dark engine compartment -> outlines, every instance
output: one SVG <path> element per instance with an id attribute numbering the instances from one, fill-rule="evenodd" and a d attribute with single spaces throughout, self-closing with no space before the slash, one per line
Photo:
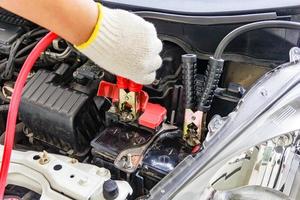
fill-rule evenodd
<path id="1" fill-rule="evenodd" d="M 166 44 L 163 54 L 165 69 L 159 70 L 157 82 L 143 88 L 149 97 L 149 101 L 160 108 L 174 111 L 165 113 L 164 121 L 173 124 L 172 129 L 156 136 L 154 135 L 161 129 L 162 123 L 154 128 L 145 127 L 134 121 L 129 123 L 121 120 L 117 114 L 109 111 L 113 103 L 111 99 L 96 95 L 101 81 L 115 83 L 115 76 L 98 67 L 64 40 L 60 39 L 55 41 L 43 54 L 35 65 L 35 69 L 30 76 L 24 89 L 19 111 L 19 121 L 16 139 L 16 149 L 44 151 L 66 155 L 111 170 L 112 178 L 127 180 L 135 188 L 133 197 L 142 196 L 166 175 L 175 168 L 178 163 L 188 155 L 191 154 L 192 148 L 185 145 L 181 138 L 181 127 L 183 122 L 182 105 L 183 89 L 181 83 L 180 55 L 185 52 L 180 48 L 171 44 Z M 3 103 L 8 103 L 16 76 L 27 55 L 41 37 L 45 35 L 47 31 L 12 14 L 7 13 L 12 19 L 0 21 L 4 31 L 0 34 L 2 41 L 0 47 L 2 57 L 1 86 L 1 95 Z M 127 173 L 132 161 L 120 159 L 125 163 L 124 170 L 116 167 L 114 163 L 120 153 L 137 147 L 142 147 L 141 154 L 143 158 L 137 169 Z M 12 59 L 13 71 L 10 66 L 9 59 Z M 6 113 L 2 113 L 2 117 L 6 118 Z M 4 16 L 7 11 L 2 11 Z"/>
<path id="2" fill-rule="evenodd" d="M 137 120 L 124 120 L 116 107 L 116 102 L 109 98 L 99 95 L 99 82 L 116 83 L 116 77 L 97 66 L 62 39 L 55 40 L 51 46 L 42 54 L 27 82 L 23 95 L 19 115 L 19 127 L 17 133 L 15 149 L 45 151 L 66 155 L 87 163 L 91 163 L 109 169 L 113 178 L 127 180 L 135 190 L 132 199 L 144 195 L 165 176 L 175 168 L 186 156 L 196 154 L 201 150 L 205 135 L 196 147 L 188 145 L 182 138 L 182 133 L 184 117 L 184 89 L 181 60 L 181 55 L 188 53 L 194 53 L 198 56 L 197 65 L 198 76 L 202 76 L 205 72 L 208 58 L 224 35 L 245 22 L 230 24 L 203 25 L 170 21 L 146 16 L 145 18 L 154 23 L 157 28 L 164 45 L 161 55 L 163 59 L 162 67 L 158 70 L 155 82 L 151 85 L 144 86 L 143 90 L 149 97 L 150 104 L 167 111 L 163 116 L 163 121 L 153 128 L 145 126 Z M 207 124 L 215 114 L 226 116 L 235 108 L 239 100 L 251 85 L 263 74 L 277 65 L 288 60 L 288 51 L 291 47 L 299 45 L 300 38 L 298 32 L 279 29 L 273 29 L 248 33 L 233 42 L 225 56 L 226 62 L 223 74 L 215 95 L 211 111 L 205 116 Z M 48 31 L 1 9 L 0 14 L 0 79 L 1 93 L 0 97 L 3 105 L 9 102 L 16 77 L 29 52 L 39 40 Z M 1 113 L 2 121 L 0 127 L 3 133 L 5 126 L 6 113 Z M 278 16 L 278 19 L 290 20 L 295 17 L 288 17 Z M 206 128 L 202 132 L 208 132 Z M 209 33 L 213 34 L 208 38 Z"/>

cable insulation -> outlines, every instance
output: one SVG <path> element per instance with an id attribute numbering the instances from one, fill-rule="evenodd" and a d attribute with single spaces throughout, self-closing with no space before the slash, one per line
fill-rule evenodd
<path id="1" fill-rule="evenodd" d="M 0 177 L 0 199 L 3 199 L 5 190 L 9 167 L 14 141 L 16 125 L 18 111 L 21 99 L 22 93 L 23 88 L 26 82 L 28 76 L 33 66 L 40 55 L 51 43 L 58 36 L 54 33 L 50 32 L 43 38 L 39 42 L 31 52 L 27 58 L 17 78 L 11 100 L 7 119 L 5 139 L 4 144 L 4 148 L 1 166 Z"/>
<path id="2" fill-rule="evenodd" d="M 217 59 L 221 59 L 223 53 L 228 44 L 237 37 L 244 33 L 255 30 L 270 28 L 295 29 L 298 30 L 300 29 L 300 23 L 298 22 L 286 21 L 278 20 L 270 21 L 263 21 L 255 22 L 248 24 L 242 26 L 235 29 L 225 36 L 219 44 L 214 54 L 214 58 Z"/>

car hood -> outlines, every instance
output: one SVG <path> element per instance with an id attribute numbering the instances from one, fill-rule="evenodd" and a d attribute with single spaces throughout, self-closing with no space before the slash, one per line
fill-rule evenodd
<path id="1" fill-rule="evenodd" d="M 102 3 L 112 6 L 119 7 L 126 9 L 131 9 L 135 11 L 155 11 L 162 12 L 179 14 L 200 15 L 214 15 L 237 14 L 247 14 L 261 12 L 279 12 L 281 13 L 290 12 L 291 8 L 295 12 L 300 13 L 300 0 L 263 0 L 265 1 L 257 0 L 248 1 L 248 2 L 237 0 L 226 0 L 226 3 L 222 0 L 187 0 L 183 1 L 179 0 L 142 0 L 144 1 L 136 0 L 103 0 Z"/>

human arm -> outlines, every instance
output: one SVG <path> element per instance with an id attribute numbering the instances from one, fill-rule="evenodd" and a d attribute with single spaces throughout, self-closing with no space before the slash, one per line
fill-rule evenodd
<path id="1" fill-rule="evenodd" d="M 110 72 L 130 79 L 143 84 L 149 84 L 155 79 L 155 70 L 159 68 L 162 62 L 159 53 L 161 51 L 162 45 L 152 24 L 137 16 L 126 11 L 111 9 L 100 5 L 91 0 L 1 0 L 0 6 L 8 10 L 34 22 L 54 32 L 63 38 L 77 46 L 80 51 L 86 55 L 97 64 Z"/>
<path id="2" fill-rule="evenodd" d="M 56 33 L 73 44 L 78 45 L 83 43 L 88 40 L 94 28 L 97 21 L 98 15 L 98 10 L 97 5 L 94 1 L 90 0 L 72 0 L 72 3 L 68 0 L 0 0 L 0 6 L 29 20 Z"/>

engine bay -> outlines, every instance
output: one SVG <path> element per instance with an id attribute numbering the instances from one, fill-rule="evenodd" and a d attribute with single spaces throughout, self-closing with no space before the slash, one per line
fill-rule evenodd
<path id="1" fill-rule="evenodd" d="M 187 156 L 197 152 L 182 139 L 182 125 L 177 126 L 176 121 L 182 121 L 182 116 L 175 114 L 180 113 L 182 97 L 182 85 L 176 85 L 178 76 L 174 75 L 170 80 L 165 80 L 165 89 L 155 89 L 161 85 L 149 86 L 149 92 L 141 91 L 137 93 L 120 89 L 116 83 L 115 77 L 96 66 L 73 49 L 72 53 L 79 57 L 66 57 L 67 61 L 63 60 L 60 64 L 56 63 L 54 68 L 42 68 L 34 72 L 26 84 L 20 106 L 19 115 L 23 128 L 20 134 L 27 139 L 17 145 L 31 147 L 27 150 L 44 150 L 50 153 L 60 154 L 109 169 L 114 180 L 125 180 L 131 184 L 137 196 L 142 196 L 166 175 L 175 168 L 177 164 Z M 150 96 L 151 92 L 160 94 L 161 91 L 165 92 L 160 96 Z M 170 112 L 165 106 L 175 109 Z M 149 103 L 156 98 L 155 103 Z M 172 99 L 171 104 L 167 99 Z"/>
<path id="2" fill-rule="evenodd" d="M 116 85 L 116 77 L 97 66 L 62 39 L 57 39 L 52 44 L 41 56 L 34 69 L 27 81 L 20 104 L 18 129 L 16 133 L 16 149 L 40 151 L 63 155 L 110 170 L 113 180 L 126 180 L 134 189 L 134 197 L 143 196 L 158 182 L 167 174 L 175 168 L 177 164 L 187 156 L 194 153 L 192 146 L 186 145 L 182 138 L 183 114 L 182 116 L 183 88 L 181 81 L 180 57 L 182 50 L 173 46 L 166 45 L 164 64 L 166 66 L 177 65 L 176 68 L 161 72 L 159 80 L 137 92 L 131 92 Z M 2 91 L 2 102 L 9 102 L 12 93 L 15 77 L 15 70 L 19 70 L 27 55 L 37 42 L 47 31 L 25 20 L 16 25 L 20 18 L 12 15 L 12 24 L 4 24 L 5 36 L 11 40 L 2 41 L 2 66 L 1 78 L 3 82 Z M 13 59 L 14 70 L 9 65 L 9 60 Z"/>
<path id="3" fill-rule="evenodd" d="M 288 61 L 289 52 L 279 52 L 286 55 L 273 59 L 269 57 L 265 59 L 248 56 L 246 60 L 240 57 L 226 62 L 223 73 L 219 75 L 220 82 L 211 83 L 215 91 L 203 104 L 203 86 L 208 83 L 206 66 L 210 64 L 204 53 L 199 56 L 196 46 L 188 49 L 181 42 L 175 43 L 173 38 L 161 33 L 164 46 L 161 55 L 163 63 L 157 74 L 156 80 L 150 85 L 141 86 L 109 73 L 80 53 L 68 42 L 60 38 L 55 39 L 35 64 L 34 69 L 27 78 L 20 106 L 14 149 L 24 151 L 44 152 L 40 154 L 24 154 L 24 157 L 33 155 L 33 159 L 46 164 L 45 158 L 57 155 L 53 160 L 70 158 L 75 163 L 84 163 L 77 169 L 91 169 L 95 166 L 107 170 L 110 176 L 102 175 L 111 182 L 107 191 L 117 186 L 132 189 L 131 194 L 126 197 L 126 192 L 116 189 L 107 193 L 104 199 L 123 199 L 143 199 L 165 177 L 169 174 L 187 157 L 193 157 L 203 150 L 213 133 L 222 126 L 222 119 L 234 111 L 243 96 L 259 78 L 279 64 Z M 0 129 L 4 133 L 8 108 L 17 75 L 28 54 L 38 42 L 49 31 L 1 9 L 0 14 L 0 80 L 1 90 L 0 95 L 2 112 L 0 116 Z M 238 161 L 229 161 L 229 165 L 233 165 L 241 171 L 246 168 L 240 161 L 263 158 L 266 163 L 269 162 L 263 152 L 270 145 L 269 151 L 277 151 L 281 164 L 286 162 L 283 158 L 286 152 L 281 149 L 293 149 L 293 157 L 299 157 L 299 133 L 289 135 L 288 144 L 278 141 L 270 144 L 270 140 L 260 148 L 254 149 Z M 216 174 L 215 179 L 211 184 L 223 189 L 225 184 L 237 186 L 242 183 L 229 182 L 227 177 Z M 19 197 L 28 194 L 28 190 L 9 184 L 6 194 Z M 253 172 L 243 184 L 261 185 L 261 177 Z M 39 199 L 41 195 L 31 191 L 30 199 Z M 273 176 L 273 185 L 265 183 L 262 185 L 274 188 L 275 181 Z M 61 171 L 58 163 L 55 171 Z M 0 142 L 5 142 L 3 133 Z M 291 42 L 288 47 L 298 45 Z M 272 160 L 270 152 L 267 157 Z M 197 112 L 205 109 L 205 113 Z M 277 190 L 283 189 L 276 185 Z M 247 169 L 252 169 L 248 163 Z M 281 177 L 281 186 L 284 184 Z M 255 165 L 253 160 L 251 167 Z"/>

